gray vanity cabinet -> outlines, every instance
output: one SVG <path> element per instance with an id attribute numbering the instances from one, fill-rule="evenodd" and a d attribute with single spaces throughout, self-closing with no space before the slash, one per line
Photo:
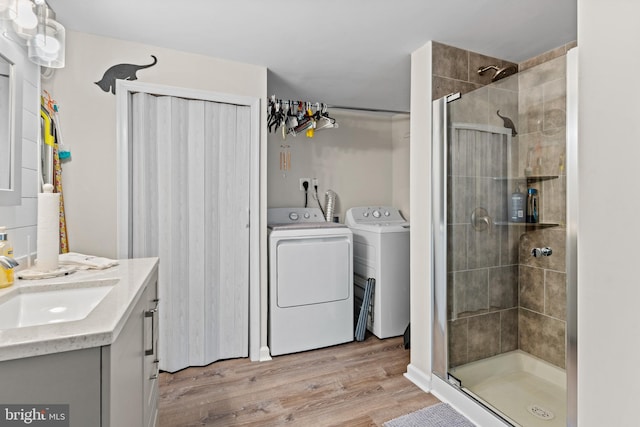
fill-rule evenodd
<path id="1" fill-rule="evenodd" d="M 43 404 L 69 404 L 69 422 L 71 427 L 99 426 L 104 427 L 154 427 L 157 420 L 158 376 L 157 349 L 157 269 L 149 278 L 148 283 L 114 342 L 110 345 L 11 360 L 0 362 L 0 404 L 38 405 Z"/>
<path id="2" fill-rule="evenodd" d="M 0 404 L 5 405 L 9 404 L 30 405 L 43 405 L 62 404 L 69 405 L 69 426 L 75 427 L 100 426 L 101 408 L 101 347 L 56 353 L 47 355 L 30 357 L 0 362 Z"/>
<path id="3" fill-rule="evenodd" d="M 157 349 L 157 275 L 149 284 L 140 298 L 115 342 L 111 345 L 102 347 L 102 373 L 103 377 L 102 390 L 103 401 L 102 426 L 118 427 L 123 426 L 133 426 L 154 427 L 157 419 L 158 374 Z"/>

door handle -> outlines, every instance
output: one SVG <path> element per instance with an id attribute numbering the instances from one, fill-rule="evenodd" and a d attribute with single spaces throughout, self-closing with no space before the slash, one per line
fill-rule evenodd
<path id="1" fill-rule="evenodd" d="M 155 316 L 159 308 L 155 307 L 155 308 L 148 310 L 144 311 L 144 318 L 151 318 L 151 349 L 145 349 L 145 356 L 154 355 L 155 353 Z"/>

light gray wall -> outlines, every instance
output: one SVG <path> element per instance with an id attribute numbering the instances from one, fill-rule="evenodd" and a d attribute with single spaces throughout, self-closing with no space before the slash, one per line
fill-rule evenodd
<path id="1" fill-rule="evenodd" d="M 430 390 L 431 384 L 432 356 L 431 358 L 432 296 L 430 288 L 430 279 L 432 272 L 430 247 L 432 239 L 431 220 L 431 177 L 432 87 L 431 83 L 433 42 L 429 42 L 422 47 L 413 52 L 411 58 L 411 83 L 410 162 L 411 229 L 410 250 L 411 257 L 410 290 L 411 312 L 411 360 L 407 373 L 408 378 L 425 390 Z"/>
<path id="2" fill-rule="evenodd" d="M 392 117 L 392 200 L 391 205 L 401 210 L 403 215 L 406 220 L 410 221 L 410 170 L 409 166 L 410 152 L 410 119 L 409 115 L 399 114 Z"/>
<path id="3" fill-rule="evenodd" d="M 640 289 L 638 285 L 638 248 L 635 221 L 640 211 L 640 198 L 635 196 L 640 155 L 640 93 L 634 75 L 640 67 L 639 47 L 640 33 L 637 18 L 640 14 L 640 3 L 636 1 L 618 0 L 603 2 L 596 0 L 578 0 L 578 46 L 579 82 L 578 139 L 579 143 L 578 272 L 578 418 L 580 427 L 613 426 L 630 426 L 638 424 L 637 406 L 640 393 L 640 370 L 638 366 L 640 343 L 638 338 Z"/>
<path id="4" fill-rule="evenodd" d="M 138 71 L 138 81 L 181 87 L 256 97 L 262 99 L 261 108 L 266 108 L 266 68 L 136 43 L 67 31 L 66 68 L 57 70 L 52 78 L 43 82 L 43 88 L 48 89 L 60 106 L 60 117 L 63 141 L 72 152 L 72 160 L 63 165 L 63 181 L 70 251 L 110 257 L 116 257 L 116 97 L 110 93 L 103 92 L 94 82 L 100 80 L 107 69 L 113 65 L 121 63 L 145 64 L 151 62 L 150 54 L 158 57 L 158 63 L 153 67 Z M 266 146 L 266 135 L 262 135 L 261 146 Z M 262 162 L 266 161 L 266 153 Z"/>
<path id="5" fill-rule="evenodd" d="M 408 136 L 409 126 L 408 115 L 393 115 L 340 109 L 329 109 L 328 114 L 338 121 L 338 128 L 317 131 L 312 139 L 302 135 L 283 139 L 280 132 L 268 134 L 268 207 L 304 207 L 304 193 L 299 188 L 299 178 L 318 178 L 318 198 L 325 207 L 325 192 L 330 189 L 338 194 L 337 214 L 342 222 L 347 208 L 356 206 L 379 205 L 394 205 L 402 209 L 408 218 L 408 180 L 409 174 Z M 287 171 L 280 170 L 280 154 L 281 150 L 289 150 L 291 154 L 291 169 Z M 317 202 L 309 193 L 308 207 L 317 207 Z"/>

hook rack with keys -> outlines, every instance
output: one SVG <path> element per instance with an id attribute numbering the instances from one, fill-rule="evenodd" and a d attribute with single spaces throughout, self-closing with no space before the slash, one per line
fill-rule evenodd
<path id="1" fill-rule="evenodd" d="M 268 131 L 275 133 L 280 131 L 284 140 L 288 135 L 295 136 L 303 133 L 309 138 L 313 138 L 316 131 L 333 128 L 337 128 L 338 124 L 335 119 L 329 116 L 327 104 L 317 102 L 315 103 L 300 101 L 286 100 L 276 99 L 275 94 L 269 98 L 267 109 L 268 114 L 267 121 Z"/>

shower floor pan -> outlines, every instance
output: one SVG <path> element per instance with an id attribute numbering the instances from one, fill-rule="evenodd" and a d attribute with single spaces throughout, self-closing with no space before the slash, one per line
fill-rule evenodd
<path id="1" fill-rule="evenodd" d="M 451 374 L 460 380 L 465 391 L 517 426 L 528 427 L 566 427 L 566 374 L 564 370 L 519 350 L 517 350 L 450 369 Z"/>

